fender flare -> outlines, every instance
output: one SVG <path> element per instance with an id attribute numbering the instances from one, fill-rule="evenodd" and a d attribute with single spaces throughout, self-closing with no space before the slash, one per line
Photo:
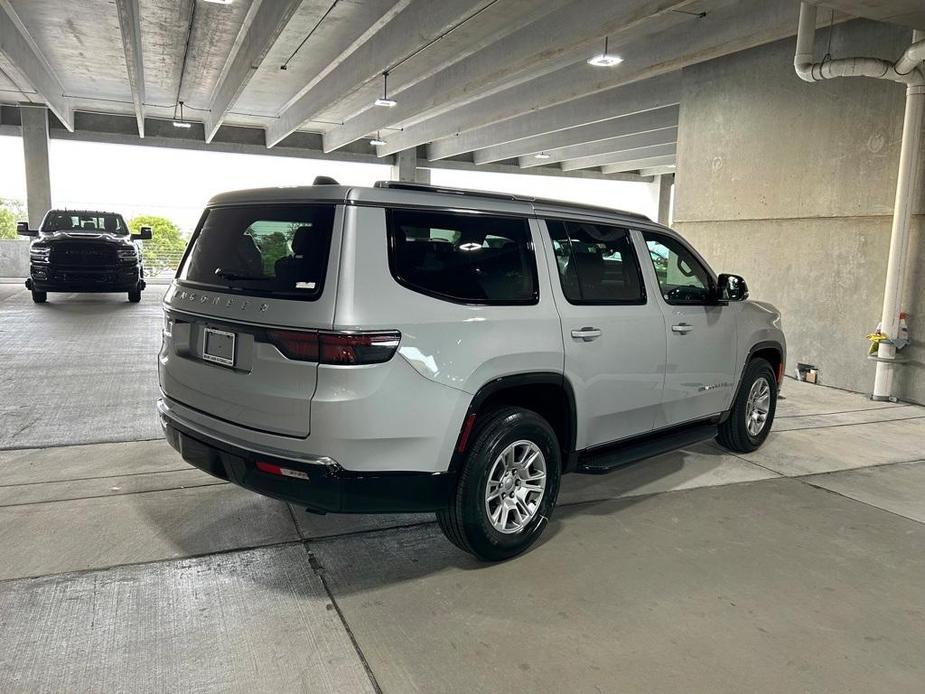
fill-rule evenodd
<path id="1" fill-rule="evenodd" d="M 562 388 L 565 394 L 567 412 L 565 438 L 560 443 L 563 455 L 563 473 L 572 470 L 577 463 L 576 445 L 577 431 L 577 407 L 573 388 L 567 377 L 563 373 L 551 371 L 540 371 L 507 375 L 495 378 L 482 385 L 473 396 L 460 427 L 450 464 L 449 471 L 455 473 L 461 465 L 470 434 L 475 425 L 477 416 L 485 402 L 492 396 L 505 390 L 530 385 L 551 385 Z"/>

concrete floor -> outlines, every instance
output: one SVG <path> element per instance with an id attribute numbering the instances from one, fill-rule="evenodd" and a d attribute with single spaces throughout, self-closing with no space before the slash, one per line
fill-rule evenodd
<path id="1" fill-rule="evenodd" d="M 472 692 L 477 691 L 923 691 L 925 681 L 925 407 L 870 402 L 860 395 L 787 381 L 773 433 L 762 450 L 738 457 L 706 443 L 601 477 L 566 477 L 559 507 L 538 547 L 505 565 L 480 565 L 445 542 L 429 516 L 313 516 L 213 479 L 183 463 L 159 438 L 153 415 L 159 292 L 147 291 L 142 305 L 129 305 L 119 296 L 53 296 L 49 306 L 34 306 L 20 287 L 0 286 L 0 691 Z"/>

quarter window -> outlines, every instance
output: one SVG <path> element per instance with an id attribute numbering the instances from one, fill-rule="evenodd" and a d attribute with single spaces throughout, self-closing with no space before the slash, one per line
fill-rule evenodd
<path id="1" fill-rule="evenodd" d="M 575 304 L 645 304 L 645 292 L 640 270 L 629 233 L 625 228 L 578 221 L 547 220 L 546 224 L 551 237 L 563 292 L 569 302 Z"/>
<path id="2" fill-rule="evenodd" d="M 665 235 L 643 232 L 644 237 L 663 297 L 670 304 L 707 304 L 711 295 L 712 279 L 708 271 L 681 242 Z"/>
<path id="3" fill-rule="evenodd" d="M 529 226 L 526 219 L 431 211 L 388 209 L 389 261 L 393 276 L 403 285 L 413 290 L 452 302 L 477 304 L 518 304 L 535 303 L 538 297 L 535 261 Z"/>

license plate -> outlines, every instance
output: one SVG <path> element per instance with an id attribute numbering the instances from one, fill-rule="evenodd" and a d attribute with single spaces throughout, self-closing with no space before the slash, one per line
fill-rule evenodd
<path id="1" fill-rule="evenodd" d="M 209 328 L 205 328 L 204 335 L 202 356 L 204 360 L 228 366 L 234 366 L 236 335 L 230 332 Z"/>

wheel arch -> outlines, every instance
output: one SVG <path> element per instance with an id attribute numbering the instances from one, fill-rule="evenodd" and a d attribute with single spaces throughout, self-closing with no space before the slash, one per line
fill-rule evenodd
<path id="1" fill-rule="evenodd" d="M 572 471 L 578 460 L 575 453 L 577 430 L 577 413 L 574 391 L 570 382 L 561 372 L 544 371 L 515 374 L 495 378 L 481 386 L 472 398 L 459 432 L 450 465 L 450 471 L 458 470 L 473 435 L 485 414 L 502 406 L 518 406 L 535 412 L 545 418 L 556 433 L 562 454 L 562 472 Z"/>

